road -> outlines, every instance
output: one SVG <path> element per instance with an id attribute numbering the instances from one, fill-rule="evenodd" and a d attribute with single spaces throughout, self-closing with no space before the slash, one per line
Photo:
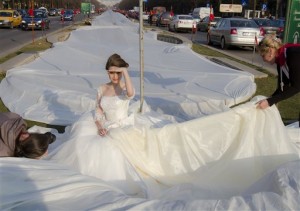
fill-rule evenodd
<path id="1" fill-rule="evenodd" d="M 60 17 L 56 16 L 57 17 L 50 17 L 50 29 L 44 31 L 36 30 L 33 33 L 31 30 L 27 31 L 23 31 L 17 28 L 15 29 L 0 29 L 0 43 L 1 49 L 0 54 L 0 58 L 8 54 L 17 50 L 35 40 L 43 36 L 48 35 L 75 23 L 71 21 L 65 21 L 63 24 L 60 20 Z M 277 73 L 275 65 L 271 65 L 264 62 L 261 57 L 258 53 L 253 53 L 253 48 L 243 48 L 233 47 L 227 50 L 222 50 L 219 46 L 215 45 L 213 46 L 209 46 L 216 50 L 228 55 L 243 61 L 246 61 L 255 65 L 266 69 L 270 72 L 276 75 Z M 206 32 L 198 32 L 193 35 L 189 33 L 178 32 L 180 35 L 193 40 L 193 42 L 206 45 Z M 75 22 L 81 21 L 85 18 L 83 15 L 79 14 L 75 16 Z M 163 30 L 169 30 L 165 27 L 159 27 Z"/>
<path id="2" fill-rule="evenodd" d="M 71 25 L 75 23 L 84 19 L 85 18 L 82 14 L 77 14 L 74 21 L 67 21 L 61 22 L 60 20 L 60 16 L 54 16 L 56 17 L 51 16 L 49 17 L 50 21 L 50 29 L 44 30 L 46 31 L 38 30 L 32 30 L 24 31 L 19 28 L 10 29 L 6 28 L 0 28 L 0 43 L 1 49 L 0 54 L 0 58 L 5 56 L 8 54 L 16 51 L 22 47 L 30 43 L 43 36 L 47 36 L 48 35 Z"/>
<path id="3" fill-rule="evenodd" d="M 217 45 L 212 45 L 214 46 L 208 46 L 215 50 L 219 51 L 234 58 L 244 61 L 262 68 L 264 68 L 271 73 L 277 75 L 276 65 L 271 65 L 263 61 L 261 56 L 257 53 L 253 53 L 253 48 L 247 47 L 242 48 L 240 47 L 232 47 L 229 49 L 225 50 L 221 49 L 221 47 Z M 177 34 L 191 40 L 195 43 L 203 44 L 207 46 L 207 32 L 202 32 L 198 31 L 194 34 L 183 32 L 174 32 Z M 160 27 L 160 29 L 164 30 L 168 30 L 168 28 L 166 27 Z"/>

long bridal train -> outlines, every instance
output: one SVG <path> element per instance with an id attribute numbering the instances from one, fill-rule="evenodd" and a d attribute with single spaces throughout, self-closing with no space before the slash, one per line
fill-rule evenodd
<path id="1" fill-rule="evenodd" d="M 88 112 L 77 122 L 69 128 L 68 135 L 64 134 L 63 144 L 50 153 L 48 159 L 57 162 L 66 164 L 86 175 L 97 177 L 120 189 L 129 194 L 154 198 L 162 192 L 171 187 L 181 184 L 192 184 L 194 188 L 206 190 L 205 197 L 231 197 L 243 192 L 250 186 L 265 175 L 286 162 L 299 159 L 299 151 L 296 142 L 300 140 L 300 134 L 293 141 L 289 135 L 294 129 L 288 129 L 283 125 L 279 112 L 275 106 L 265 110 L 257 110 L 254 99 L 253 101 L 236 107 L 226 112 L 184 122 L 177 123 L 166 118 L 154 116 L 149 112 L 142 114 L 135 113 L 135 124 L 121 128 L 112 129 L 107 137 L 100 137 L 94 124 L 92 112 Z"/>

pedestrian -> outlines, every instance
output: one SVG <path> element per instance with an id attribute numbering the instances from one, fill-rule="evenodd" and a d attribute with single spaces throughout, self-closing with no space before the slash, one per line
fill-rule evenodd
<path id="1" fill-rule="evenodd" d="M 2 112 L 0 115 L 0 157 L 23 157 L 35 159 L 39 159 L 47 154 L 48 149 L 48 145 L 54 142 L 56 138 L 52 133 L 48 132 L 44 134 L 36 133 L 29 133 L 26 129 L 27 125 L 25 121 L 24 121 L 22 117 L 15 113 L 9 112 Z"/>
<path id="2" fill-rule="evenodd" d="M 258 49 L 264 61 L 268 63 L 277 65 L 278 79 L 277 84 L 277 88 L 273 94 L 270 97 L 259 102 L 257 108 L 264 109 L 272 105 L 281 101 L 289 98 L 300 92 L 300 44 L 282 44 L 281 40 L 272 34 L 270 35 L 266 35 L 258 45 Z"/>

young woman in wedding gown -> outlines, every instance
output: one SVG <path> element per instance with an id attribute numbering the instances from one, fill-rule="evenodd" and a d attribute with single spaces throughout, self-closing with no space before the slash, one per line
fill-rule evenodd
<path id="1" fill-rule="evenodd" d="M 117 54 L 113 54 L 108 59 L 106 65 L 107 72 L 110 82 L 99 86 L 97 96 L 95 114 L 89 112 L 84 115 L 75 123 L 70 127 L 66 138 L 68 141 L 57 148 L 49 154 L 48 159 L 66 164 L 80 171 L 82 174 L 96 177 L 104 180 L 130 194 L 133 194 L 141 192 L 138 184 L 140 179 L 135 170 L 120 150 L 113 144 L 109 135 L 111 129 L 118 127 L 123 128 L 130 125 L 133 125 L 134 119 L 132 115 L 128 116 L 128 109 L 130 100 L 134 97 L 135 92 L 128 72 L 129 65 Z"/>

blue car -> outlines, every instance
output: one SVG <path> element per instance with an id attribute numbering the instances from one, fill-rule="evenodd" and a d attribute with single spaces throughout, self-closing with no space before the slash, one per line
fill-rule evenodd
<path id="1" fill-rule="evenodd" d="M 30 16 L 30 14 L 27 14 L 23 19 L 21 25 L 22 30 L 35 29 L 40 29 L 42 30 L 49 29 L 50 21 L 46 12 L 42 10 L 37 9 L 33 11 L 33 16 Z"/>
<path id="2" fill-rule="evenodd" d="M 73 21 L 74 17 L 74 11 L 70 9 L 66 9 L 68 10 L 65 10 L 63 15 L 61 15 L 61 20 L 69 21 Z"/>

